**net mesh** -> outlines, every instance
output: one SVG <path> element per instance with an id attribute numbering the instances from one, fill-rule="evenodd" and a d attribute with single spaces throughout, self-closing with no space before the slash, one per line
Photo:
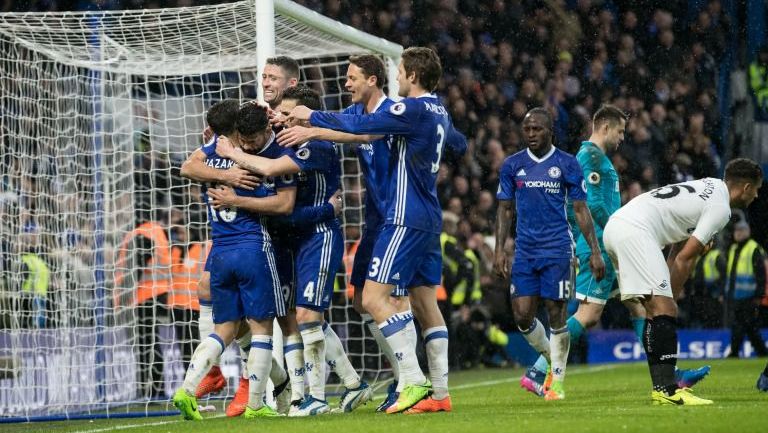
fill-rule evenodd
<path id="1" fill-rule="evenodd" d="M 149 272 L 157 279 L 172 274 L 174 284 L 183 279 L 182 290 L 194 290 L 202 257 L 193 251 L 208 239 L 207 216 L 201 203 L 199 185 L 180 178 L 180 163 L 201 143 L 205 109 L 222 98 L 255 99 L 257 94 L 256 33 L 253 0 L 216 6 L 97 13 L 0 14 L 0 124 L 3 166 L 0 204 L 0 417 L 76 416 L 80 414 L 150 414 L 170 408 L 166 400 L 182 381 L 186 362 L 197 341 L 196 311 L 188 305 L 167 299 L 172 291 L 143 303 L 137 297 L 138 280 Z M 373 51 L 337 38 L 277 12 L 275 16 L 276 54 L 301 59 L 301 80 L 322 93 L 327 110 L 337 110 L 349 103 L 342 90 L 349 54 Z M 345 293 L 346 275 L 341 273 L 330 318 L 358 371 L 374 381 L 388 370 Z M 350 149 L 344 149 L 342 165 L 345 202 L 343 221 L 348 247 L 359 238 L 363 218 L 362 185 L 356 158 Z M 142 260 L 154 247 L 138 243 L 129 235 L 140 220 L 161 221 L 172 248 L 171 264 Z M 232 396 L 239 374 L 239 355 L 231 349 L 224 354 L 221 364 L 230 384 L 218 397 Z"/>

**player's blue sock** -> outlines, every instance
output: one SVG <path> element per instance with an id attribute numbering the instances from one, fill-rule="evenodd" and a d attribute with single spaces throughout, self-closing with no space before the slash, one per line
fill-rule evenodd
<path id="1" fill-rule="evenodd" d="M 585 330 L 584 326 L 573 316 L 568 318 L 566 325 L 570 334 L 570 343 L 572 344 L 578 341 L 583 334 Z"/>
<path id="2" fill-rule="evenodd" d="M 546 359 L 542 354 L 537 360 L 533 366 L 534 369 L 541 372 L 546 372 L 548 368 L 549 364 Z"/>
<path id="3" fill-rule="evenodd" d="M 635 333 L 637 337 L 638 341 L 642 343 L 643 339 L 645 323 L 645 318 L 632 317 L 631 319 Z"/>

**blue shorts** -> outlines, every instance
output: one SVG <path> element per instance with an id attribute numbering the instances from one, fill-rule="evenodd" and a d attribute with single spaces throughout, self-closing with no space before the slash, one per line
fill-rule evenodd
<path id="1" fill-rule="evenodd" d="M 334 288 L 334 283 L 337 272 L 340 268 L 344 252 L 343 236 L 340 227 L 336 226 L 318 233 L 310 233 L 302 235 L 298 238 L 294 247 L 295 255 L 294 263 L 296 280 L 296 305 L 317 311 L 323 311 L 329 308 Z"/>
<path id="2" fill-rule="evenodd" d="M 354 256 L 354 260 L 353 267 L 350 279 L 350 284 L 357 288 L 363 288 L 365 283 L 366 277 L 368 273 L 374 246 L 382 227 L 379 225 L 369 227 L 367 223 L 366 225 Z M 396 297 L 402 297 L 408 295 L 407 291 L 403 285 L 397 285 L 392 291 L 391 296 Z"/>
<path id="3" fill-rule="evenodd" d="M 554 300 L 564 300 L 569 298 L 570 290 L 571 260 L 567 258 L 539 258 L 533 259 L 517 258 L 512 266 L 510 292 L 513 297 L 528 296 L 538 296 L 542 298 Z"/>
<path id="4" fill-rule="evenodd" d="M 407 289 L 419 286 L 435 286 L 441 284 L 442 264 L 442 254 L 439 234 L 406 227 L 387 224 L 382 229 L 375 243 L 367 278 L 382 284 L 399 285 Z"/>
<path id="5" fill-rule="evenodd" d="M 272 237 L 272 244 L 273 246 L 277 272 L 283 298 L 285 310 L 294 309 L 296 304 L 295 293 L 294 251 L 291 237 Z M 278 317 L 283 317 L 283 315 L 278 315 Z"/>
<path id="6" fill-rule="evenodd" d="M 263 249 L 247 248 L 236 248 L 219 251 L 213 248 L 209 257 L 209 264 L 211 275 L 211 295 L 213 310 L 213 322 L 217 324 L 249 318 L 259 320 L 267 320 L 273 318 L 285 308 L 276 271 L 274 267 L 274 258 L 270 245 Z"/>
<path id="7" fill-rule="evenodd" d="M 602 304 L 606 304 L 608 299 L 614 294 L 614 290 L 619 290 L 615 285 L 617 280 L 615 270 L 611 261 L 607 253 L 603 251 L 602 256 L 606 266 L 604 279 L 600 281 L 594 279 L 589 263 L 590 253 L 578 255 L 579 269 L 576 279 L 576 298 L 591 303 Z"/>
<path id="8" fill-rule="evenodd" d="M 204 272 L 210 272 L 210 251 L 209 254 L 204 265 Z"/>

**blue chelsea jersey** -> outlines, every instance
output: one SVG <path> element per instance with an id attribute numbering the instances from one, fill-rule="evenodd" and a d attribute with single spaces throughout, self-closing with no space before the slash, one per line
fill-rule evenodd
<path id="1" fill-rule="evenodd" d="M 573 240 L 567 218 L 566 204 L 568 200 L 586 200 L 586 190 L 581 168 L 573 156 L 554 147 L 540 159 L 527 149 L 506 158 L 501 168 L 499 189 L 497 195 L 498 200 L 515 200 L 517 220 L 516 257 L 523 258 L 564 258 L 571 257 L 573 253 Z"/>
<path id="2" fill-rule="evenodd" d="M 392 135 L 386 135 L 382 138 L 361 144 L 357 148 L 357 154 L 366 190 L 365 197 L 365 227 L 377 227 L 383 223 L 387 212 L 387 190 L 389 175 L 390 150 L 393 140 Z M 364 103 L 356 103 L 346 108 L 341 114 L 366 115 Z M 386 97 L 382 96 L 373 112 L 386 112 L 395 102 Z"/>
<path id="3" fill-rule="evenodd" d="M 338 224 L 336 217 L 332 214 L 326 221 L 312 222 L 301 216 L 300 208 L 320 207 L 327 203 L 332 195 L 342 187 L 340 182 L 341 168 L 340 161 L 335 144 L 329 141 L 311 140 L 296 149 L 295 153 L 288 153 L 289 157 L 298 165 L 301 170 L 295 177 L 297 186 L 297 192 L 294 212 L 290 218 L 293 229 L 299 232 L 322 232 Z"/>
<path id="4" fill-rule="evenodd" d="M 453 153 L 461 154 L 466 150 L 466 138 L 454 129 L 449 113 L 434 94 L 426 94 L 419 97 L 410 97 L 391 105 L 387 110 L 365 115 L 360 115 L 314 112 L 310 118 L 311 125 L 357 134 L 394 134 L 394 141 L 390 150 L 389 170 L 390 174 L 386 180 L 376 181 L 380 185 L 386 181 L 387 202 L 386 223 L 418 229 L 440 234 L 442 225 L 442 213 L 436 191 L 436 180 L 444 148 L 448 145 Z"/>
<path id="5" fill-rule="evenodd" d="M 212 227 L 213 246 L 218 248 L 251 246 L 260 247 L 269 242 L 269 236 L 265 226 L 265 218 L 260 215 L 242 209 L 232 208 L 213 209 L 208 203 L 208 198 L 206 192 L 209 185 L 204 185 L 202 190 L 204 200 L 207 206 L 209 220 Z M 252 190 L 235 188 L 235 194 L 246 197 L 266 197 L 276 194 L 276 189 L 293 185 L 293 179 L 277 179 L 265 178 L 259 186 Z M 218 169 L 230 169 L 235 162 L 219 156 L 216 152 L 218 137 L 214 137 L 210 142 L 200 147 L 206 156 L 205 162 L 208 166 Z M 274 143 L 274 135 L 258 155 L 273 158 L 283 155 L 284 150 Z"/>

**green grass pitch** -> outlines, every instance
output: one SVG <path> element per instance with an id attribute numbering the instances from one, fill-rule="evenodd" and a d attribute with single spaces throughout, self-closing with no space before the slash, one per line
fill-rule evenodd
<path id="1" fill-rule="evenodd" d="M 706 432 L 731 433 L 768 432 L 768 393 L 759 393 L 754 385 L 765 364 L 765 359 L 711 361 L 712 373 L 696 389 L 697 395 L 714 400 L 715 405 L 700 407 L 655 406 L 650 404 L 650 380 L 645 363 L 569 367 L 566 383 L 566 401 L 547 402 L 522 390 L 518 384 L 522 369 L 480 370 L 456 373 L 451 375 L 452 413 L 413 415 L 387 415 L 375 413 L 375 404 L 370 403 L 352 414 L 323 416 L 303 419 L 286 418 L 259 420 L 230 419 L 218 417 L 198 422 L 185 422 L 176 417 L 160 417 L 132 419 L 58 422 L 0 425 L 2 433 L 94 433 L 111 432 L 228 433 L 239 432 L 280 433 L 301 432 L 324 433 L 426 432 L 431 433 L 458 432 L 478 433 L 485 432 L 555 432 L 559 433 L 592 432 L 620 433 L 625 432 Z M 704 362 L 684 361 L 682 367 L 701 366 Z"/>

